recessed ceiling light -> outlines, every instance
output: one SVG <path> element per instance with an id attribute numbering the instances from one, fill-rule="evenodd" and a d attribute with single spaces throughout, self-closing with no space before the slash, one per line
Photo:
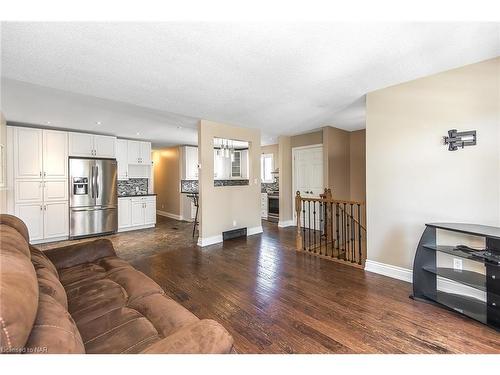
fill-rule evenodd
<path id="1" fill-rule="evenodd" d="M 96 125 L 101 125 L 101 123 L 102 122 L 98 121 L 97 120 Z"/>
<path id="2" fill-rule="evenodd" d="M 140 135 L 140 132 L 137 132 L 136 135 Z"/>
<path id="3" fill-rule="evenodd" d="M 52 123 L 49 121 L 46 122 L 48 126 L 49 125 Z"/>
<path id="4" fill-rule="evenodd" d="M 182 126 L 177 126 L 177 129 L 182 129 Z"/>

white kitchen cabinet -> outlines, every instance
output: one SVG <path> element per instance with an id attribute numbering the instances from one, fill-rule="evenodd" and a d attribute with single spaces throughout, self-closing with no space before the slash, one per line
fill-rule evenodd
<path id="1" fill-rule="evenodd" d="M 134 226 L 141 226 L 145 224 L 145 215 L 144 202 L 142 198 L 133 198 L 131 202 L 131 225 Z"/>
<path id="2" fill-rule="evenodd" d="M 151 142 L 136 141 L 132 141 L 128 140 L 128 164 L 134 164 L 151 165 Z"/>
<path id="3" fill-rule="evenodd" d="M 184 146 L 184 159 L 183 164 L 184 168 L 183 179 L 190 180 L 198 180 L 198 148 L 191 146 Z"/>
<path id="4" fill-rule="evenodd" d="M 131 209 L 132 211 L 132 198 L 125 197 L 127 198 L 118 198 L 118 229 L 120 230 L 121 229 L 130 227 L 132 224 L 131 220 L 132 214 Z"/>
<path id="5" fill-rule="evenodd" d="M 65 178 L 60 180 L 49 180 L 43 181 L 42 185 L 43 191 L 43 198 L 44 202 L 68 201 L 68 182 Z"/>
<path id="6" fill-rule="evenodd" d="M 129 178 L 128 173 L 128 143 L 129 141 L 121 139 L 116 139 L 116 148 L 117 170 L 118 180 L 126 180 Z"/>
<path id="7" fill-rule="evenodd" d="M 68 202 L 48 202 L 44 204 L 43 215 L 43 227 L 44 239 L 53 239 L 65 237 L 69 235 L 69 228 L 68 215 L 69 209 Z"/>
<path id="8" fill-rule="evenodd" d="M 156 223 L 156 196 L 146 196 L 142 197 L 138 196 L 139 197 L 122 197 L 118 198 L 118 227 L 119 231 L 125 231 L 153 227 Z"/>
<path id="9" fill-rule="evenodd" d="M 65 179 L 68 175 L 68 136 L 67 132 L 51 130 L 43 130 L 43 175 L 44 179 Z"/>
<path id="10" fill-rule="evenodd" d="M 15 203 L 41 203 L 43 200 L 43 181 L 39 180 L 15 180 Z"/>
<path id="11" fill-rule="evenodd" d="M 156 224 L 156 198 L 152 196 L 153 199 L 150 198 L 152 197 L 148 197 L 144 200 L 145 221 L 145 225 L 152 225 Z"/>
<path id="12" fill-rule="evenodd" d="M 14 166 L 15 178 L 32 179 L 41 179 L 43 172 L 43 133 L 41 129 L 17 127 L 14 130 Z"/>
<path id="13" fill-rule="evenodd" d="M 95 135 L 92 134 L 69 132 L 69 156 L 84 157 L 91 157 L 114 158 L 116 154 L 115 149 L 115 145 L 116 137 L 111 136 Z"/>
<path id="14" fill-rule="evenodd" d="M 17 204 L 15 208 L 15 215 L 21 219 L 26 225 L 28 229 L 30 240 L 30 242 L 42 240 L 44 235 L 43 230 L 44 217 L 43 204 L 41 203 L 29 203 L 27 204 Z"/>

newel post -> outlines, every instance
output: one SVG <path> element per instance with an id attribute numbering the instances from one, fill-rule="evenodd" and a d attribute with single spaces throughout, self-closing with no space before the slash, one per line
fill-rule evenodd
<path id="1" fill-rule="evenodd" d="M 296 192 L 295 200 L 296 220 L 297 220 L 296 225 L 296 246 L 297 250 L 302 250 L 302 239 L 301 228 L 300 224 L 301 208 L 302 204 L 301 203 L 302 199 L 300 195 L 300 191 Z"/>

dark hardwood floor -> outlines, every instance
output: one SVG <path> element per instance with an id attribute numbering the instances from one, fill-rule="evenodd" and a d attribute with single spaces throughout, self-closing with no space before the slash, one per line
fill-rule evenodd
<path id="1" fill-rule="evenodd" d="M 294 251 L 294 228 L 279 229 L 273 224 L 264 223 L 264 233 L 200 249 L 191 237 L 191 224 L 160 218 L 156 229 L 117 234 L 109 237 L 114 243 L 119 255 L 131 261 L 133 265 L 159 283 L 168 294 L 199 317 L 218 320 L 234 336 L 236 350 L 241 353 L 500 353 L 500 333 L 468 318 L 432 305 L 408 299 L 412 287 L 407 283 Z"/>

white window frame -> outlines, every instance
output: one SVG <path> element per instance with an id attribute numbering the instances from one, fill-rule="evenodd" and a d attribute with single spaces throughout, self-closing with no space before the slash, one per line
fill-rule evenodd
<path id="1" fill-rule="evenodd" d="M 273 183 L 274 181 L 274 179 L 272 175 L 270 180 L 266 180 L 264 179 L 265 175 L 264 167 L 265 163 L 264 164 L 264 159 L 269 158 L 271 159 L 271 171 L 269 172 L 273 172 L 274 168 L 274 155 L 271 153 L 267 153 L 269 154 L 262 154 L 261 157 L 261 182 L 264 183 Z"/>

